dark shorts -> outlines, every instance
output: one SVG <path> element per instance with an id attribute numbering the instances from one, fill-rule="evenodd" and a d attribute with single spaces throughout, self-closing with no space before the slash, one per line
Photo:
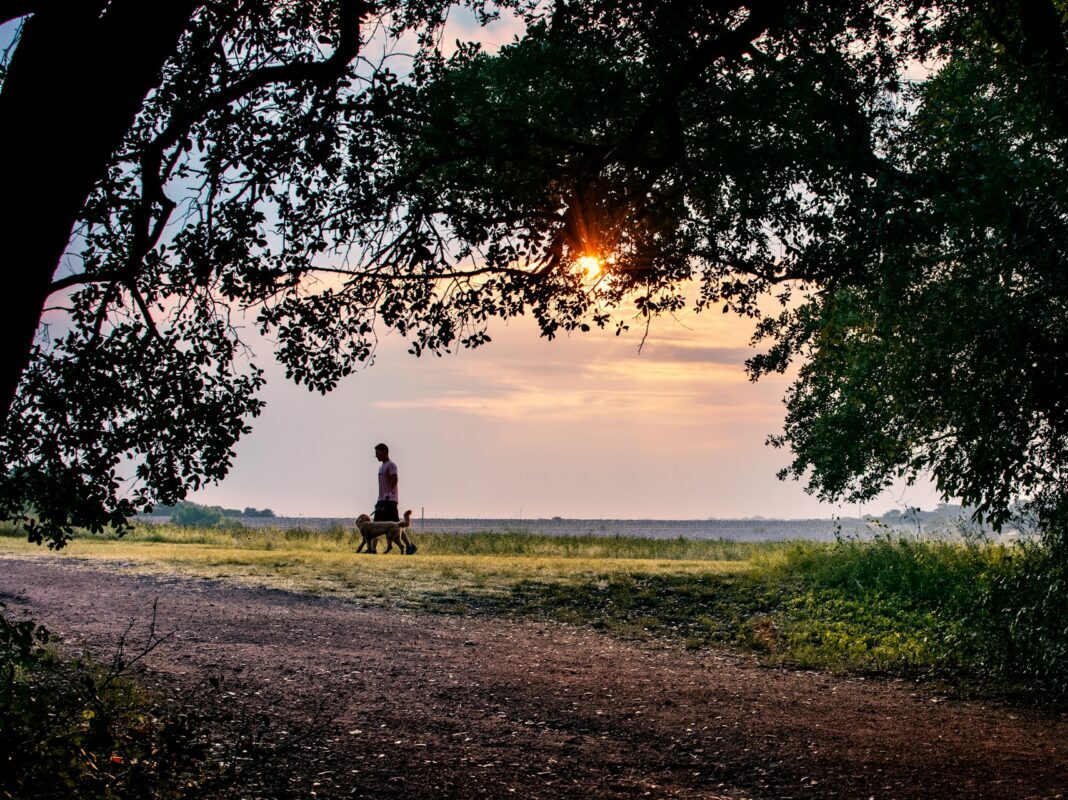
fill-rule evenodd
<path id="1" fill-rule="evenodd" d="M 400 521 L 397 501 L 378 501 L 375 506 L 373 517 L 374 521 Z"/>

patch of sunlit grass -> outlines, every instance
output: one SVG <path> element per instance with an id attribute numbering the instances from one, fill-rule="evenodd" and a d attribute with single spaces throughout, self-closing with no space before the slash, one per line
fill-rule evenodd
<path id="1" fill-rule="evenodd" d="M 389 605 L 422 605 L 427 598 L 455 592 L 492 596 L 506 594 L 523 581 L 533 580 L 564 584 L 585 583 L 603 576 L 624 572 L 716 575 L 747 570 L 750 563 L 737 559 L 679 559 L 680 542 L 660 542 L 649 548 L 628 548 L 648 556 L 662 548 L 667 557 L 619 557 L 622 548 L 609 540 L 598 547 L 591 544 L 535 542 L 528 549 L 516 545 L 522 534 L 491 535 L 483 539 L 484 550 L 513 550 L 517 552 L 433 552 L 449 549 L 446 543 L 463 537 L 419 537 L 420 551 L 416 556 L 356 554 L 348 534 L 339 537 L 299 536 L 287 543 L 284 536 L 174 531 L 157 531 L 117 540 L 98 537 L 79 538 L 57 553 L 49 553 L 13 537 L 0 538 L 0 553 L 89 561 L 105 561 L 118 568 L 140 572 L 180 574 L 340 596 Z M 479 550 L 469 539 L 460 542 L 464 550 Z"/>

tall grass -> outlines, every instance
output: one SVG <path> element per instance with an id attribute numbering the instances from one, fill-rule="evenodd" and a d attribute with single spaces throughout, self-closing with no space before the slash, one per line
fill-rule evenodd
<path id="1" fill-rule="evenodd" d="M 768 542 L 744 542 L 728 540 L 657 539 L 620 536 L 556 536 L 511 532 L 485 532 L 465 534 L 446 534 L 438 533 L 416 536 L 420 549 L 430 554 L 601 559 L 631 559 L 697 561 L 749 561 L 755 554 L 773 552 L 781 548 L 781 544 Z"/>
<path id="2" fill-rule="evenodd" d="M 785 545 L 777 542 L 746 542 L 727 540 L 656 539 L 619 536 L 554 536 L 513 531 L 499 532 L 492 531 L 460 534 L 412 531 L 421 555 L 493 556 L 543 558 L 638 559 L 693 561 L 748 561 L 758 555 L 769 555 L 781 551 Z M 296 528 L 186 528 L 173 525 L 141 525 L 124 534 L 123 541 L 177 544 L 193 544 L 253 550 L 283 549 L 346 552 L 354 548 L 360 539 L 352 530 L 339 527 L 314 531 Z M 92 534 L 84 533 L 79 538 L 91 541 L 119 539 L 114 533 Z M 9 528 L 4 530 L 4 535 L 17 535 Z"/>
<path id="3" fill-rule="evenodd" d="M 980 684 L 996 684 L 1008 690 L 1068 701 L 1068 553 L 1055 543 L 986 544 L 930 542 L 884 537 L 867 543 L 847 542 L 825 551 L 798 544 L 785 551 L 777 571 L 781 579 L 799 578 L 805 588 L 784 609 L 786 648 L 796 653 L 804 648 L 835 653 L 861 648 L 860 659 L 892 654 L 899 663 L 889 665 L 896 671 L 930 671 Z"/>
<path id="4" fill-rule="evenodd" d="M 348 530 L 191 530 L 168 526 L 138 527 L 113 547 L 104 536 L 83 536 L 79 552 L 94 557 L 109 555 L 204 574 L 271 582 L 290 588 L 348 594 L 365 602 L 400 604 L 444 612 L 511 614 L 552 618 L 599 627 L 623 636 L 671 638 L 694 648 L 724 642 L 754 649 L 769 661 L 829 669 L 932 678 L 969 688 L 1021 695 L 1039 701 L 1068 704 L 1068 548 L 1055 542 L 1006 544 L 885 537 L 867 541 L 765 543 L 593 536 L 557 537 L 510 532 L 414 534 L 420 549 L 417 558 L 354 556 L 356 537 Z"/>

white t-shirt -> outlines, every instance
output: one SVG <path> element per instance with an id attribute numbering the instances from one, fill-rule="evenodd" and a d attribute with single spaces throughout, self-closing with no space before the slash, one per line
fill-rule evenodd
<path id="1" fill-rule="evenodd" d="M 388 460 L 381 462 L 378 474 L 379 492 L 378 500 L 381 501 L 385 500 L 398 502 L 398 493 L 393 487 L 390 476 L 398 476 L 398 471 L 397 466 L 392 460 Z"/>

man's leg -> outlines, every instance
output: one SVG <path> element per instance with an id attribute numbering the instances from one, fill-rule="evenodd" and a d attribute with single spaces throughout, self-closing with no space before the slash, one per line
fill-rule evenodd
<path id="1" fill-rule="evenodd" d="M 373 520 L 378 521 L 399 522 L 398 505 L 396 501 L 378 501 L 375 506 Z"/>

